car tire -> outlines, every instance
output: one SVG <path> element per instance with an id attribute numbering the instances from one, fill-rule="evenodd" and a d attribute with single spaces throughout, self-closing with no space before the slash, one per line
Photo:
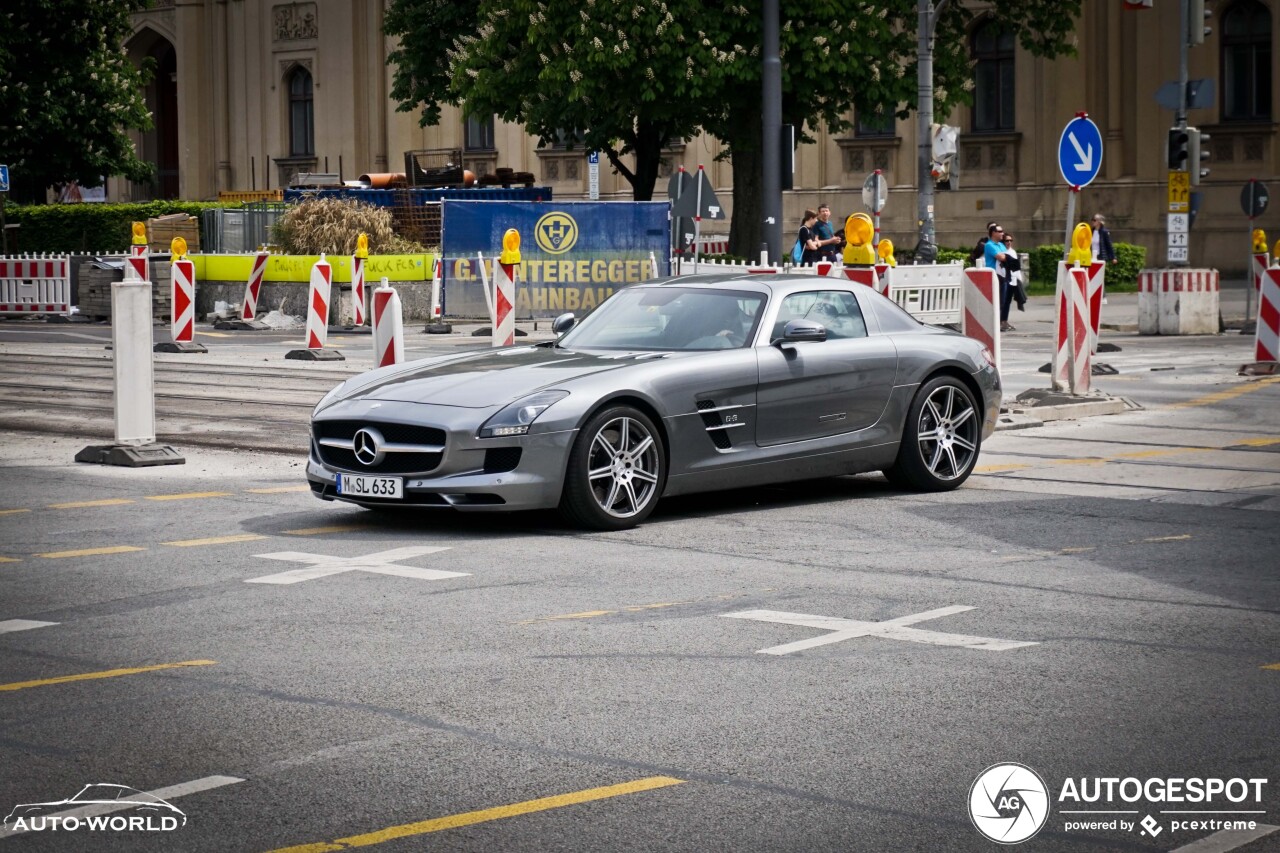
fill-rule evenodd
<path id="1" fill-rule="evenodd" d="M 935 492 L 952 490 L 964 483 L 973 471 L 981 448 L 982 416 L 973 394 L 963 382 L 951 376 L 938 376 L 923 385 L 918 391 L 909 409 L 898 453 L 893 466 L 883 472 L 892 485 L 917 491 Z"/>
<path id="2" fill-rule="evenodd" d="M 651 514 L 663 491 L 666 477 L 666 461 L 662 437 L 651 419 L 633 406 L 620 405 L 607 407 L 593 415 L 579 432 L 570 454 L 560 508 L 562 515 L 573 524 L 595 530 L 624 530 L 638 525 Z"/>

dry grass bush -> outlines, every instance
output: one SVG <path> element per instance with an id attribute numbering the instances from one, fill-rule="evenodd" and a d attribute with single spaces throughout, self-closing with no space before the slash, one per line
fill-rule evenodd
<path id="1" fill-rule="evenodd" d="M 354 253 L 358 236 L 362 232 L 368 234 L 370 254 L 394 254 L 424 252 L 424 248 L 394 233 L 391 211 L 351 200 L 333 199 L 311 199 L 296 204 L 282 216 L 272 230 L 273 243 L 285 254 L 302 255 L 330 254 L 347 255 Z"/>

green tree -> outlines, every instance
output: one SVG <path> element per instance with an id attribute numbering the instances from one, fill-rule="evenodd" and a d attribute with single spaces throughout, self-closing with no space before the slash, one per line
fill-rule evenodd
<path id="1" fill-rule="evenodd" d="M 663 144 L 702 129 L 721 140 L 733 166 L 734 208 L 730 251 L 752 255 L 761 241 L 761 68 L 762 12 L 759 0 L 722 6 L 689 0 L 631 4 L 593 0 L 570 3 L 541 0 L 485 0 L 463 21 L 454 6 L 437 0 L 391 0 L 386 31 L 402 37 L 402 45 L 432 45 L 431 50 L 401 47 L 393 92 L 407 111 L 423 107 L 423 124 L 438 122 L 440 103 L 464 104 L 470 114 L 493 114 L 523 125 L 544 143 L 565 137 L 605 153 L 616 170 L 631 183 L 636 200 L 651 199 Z M 834 133 L 848 128 L 850 110 L 909 115 L 915 100 L 916 1 L 781 0 L 783 120 L 803 130 L 824 124 Z M 1017 33 L 1023 46 L 1037 55 L 1052 57 L 1065 52 L 1081 0 L 993 0 L 981 14 L 993 14 Z M 970 101 L 972 70 L 967 35 L 978 12 L 957 1 L 947 7 L 939 26 L 935 56 L 936 114 L 943 117 L 952 106 Z M 634 155 L 635 169 L 627 167 L 627 154 Z"/>
<path id="2" fill-rule="evenodd" d="M 121 46 L 131 32 L 130 13 L 146 6 L 145 0 L 20 0 L 7 4 L 0 30 L 0 68 L 5 69 L 0 84 L 0 161 L 10 164 L 14 197 L 20 200 L 42 201 L 47 186 L 73 180 L 90 187 L 99 185 L 103 176 L 122 175 L 136 181 L 151 177 L 151 165 L 139 159 L 126 130 L 150 128 L 151 121 L 142 93 L 149 71 L 134 68 Z"/>

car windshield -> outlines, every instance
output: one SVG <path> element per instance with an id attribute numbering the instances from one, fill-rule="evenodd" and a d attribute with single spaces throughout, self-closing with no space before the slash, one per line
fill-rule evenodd
<path id="1" fill-rule="evenodd" d="M 752 340 L 766 301 L 764 294 L 746 291 L 665 286 L 624 289 L 616 293 L 560 340 L 559 345 L 566 348 L 683 351 L 713 350 L 744 347 Z"/>

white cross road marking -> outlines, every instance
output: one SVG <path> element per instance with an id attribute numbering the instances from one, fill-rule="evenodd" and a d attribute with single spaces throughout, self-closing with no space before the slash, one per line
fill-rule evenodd
<path id="1" fill-rule="evenodd" d="M 187 795 L 242 782 L 246 780 L 236 777 L 218 775 L 202 778 L 147 792 L 149 795 L 168 801 Z M 74 817 L 92 817 L 126 810 L 134 806 L 129 803 L 116 804 L 106 803 L 99 803 L 74 808 L 42 816 L 63 818 Z M 0 838 L 22 834 L 28 830 L 16 829 L 7 829 L 0 825 Z"/>
<path id="2" fill-rule="evenodd" d="M 1225 853 L 1243 846 L 1277 831 L 1280 827 L 1259 823 L 1254 830 L 1223 830 L 1184 846 L 1175 849 L 1172 853 Z"/>
<path id="3" fill-rule="evenodd" d="M 759 654 L 782 655 L 858 637 L 870 636 L 943 646 L 954 646 L 993 651 L 1001 651 L 1039 644 L 1035 642 L 1016 641 L 957 634 L 950 634 L 906 627 L 916 623 L 965 612 L 975 608 L 967 606 L 950 606 L 880 622 L 869 622 L 814 615 L 768 610 L 751 610 L 723 615 L 727 618 L 736 618 L 803 626 L 829 631 L 826 635 L 759 650 Z"/>
<path id="4" fill-rule="evenodd" d="M 61 623 L 17 619 L 12 620 L 0 621 L 0 634 L 28 630 L 56 625 Z"/>
<path id="5" fill-rule="evenodd" d="M 420 546 L 398 548 L 357 557 L 344 557 L 297 552 L 283 552 L 255 555 L 262 558 L 311 564 L 309 568 L 298 569 L 246 580 L 245 583 L 291 584 L 350 571 L 361 571 L 379 574 L 430 580 L 469 576 L 465 573 L 394 565 L 398 561 L 449 550 L 449 547 L 433 546 Z"/>

